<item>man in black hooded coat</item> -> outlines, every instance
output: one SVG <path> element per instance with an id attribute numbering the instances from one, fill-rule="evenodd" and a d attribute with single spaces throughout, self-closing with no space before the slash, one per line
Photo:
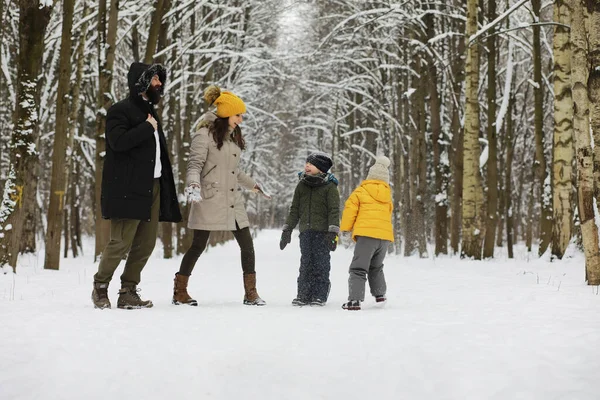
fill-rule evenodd
<path id="1" fill-rule="evenodd" d="M 170 222 L 180 222 L 181 218 L 167 145 L 161 122 L 154 108 L 163 94 L 166 81 L 166 69 L 157 64 L 132 63 L 128 73 L 129 96 L 108 109 L 106 120 L 106 151 L 103 170 L 101 203 L 102 217 L 111 221 L 110 241 L 103 252 L 97 272 L 94 277 L 93 303 L 96 308 L 111 308 L 108 296 L 108 285 L 121 260 L 128 255 L 122 276 L 117 307 L 127 309 L 152 307 L 152 301 L 143 301 L 139 296 L 137 286 L 140 281 L 142 271 L 155 246 L 159 221 Z"/>

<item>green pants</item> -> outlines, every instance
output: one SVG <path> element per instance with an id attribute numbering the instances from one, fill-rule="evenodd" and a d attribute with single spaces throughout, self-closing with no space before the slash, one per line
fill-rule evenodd
<path id="1" fill-rule="evenodd" d="M 123 258 L 127 255 L 124 271 L 120 278 L 122 287 L 130 287 L 139 285 L 141 273 L 155 246 L 157 236 L 160 205 L 160 186 L 159 179 L 154 179 L 153 196 L 150 221 L 145 221 L 119 218 L 110 220 L 111 229 L 110 240 L 102 254 L 97 273 L 94 276 L 94 282 L 101 283 L 109 283 Z"/>

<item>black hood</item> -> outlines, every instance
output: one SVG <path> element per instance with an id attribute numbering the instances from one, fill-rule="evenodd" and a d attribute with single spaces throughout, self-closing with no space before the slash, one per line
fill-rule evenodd
<path id="1" fill-rule="evenodd" d="M 153 76 L 157 74 L 162 84 L 160 91 L 161 97 L 164 93 L 164 90 L 166 86 L 167 72 L 165 68 L 159 64 L 148 65 L 143 63 L 135 62 L 130 65 L 128 76 L 128 86 L 130 91 L 130 95 L 133 97 L 137 96 L 146 91 L 149 87 Z"/>

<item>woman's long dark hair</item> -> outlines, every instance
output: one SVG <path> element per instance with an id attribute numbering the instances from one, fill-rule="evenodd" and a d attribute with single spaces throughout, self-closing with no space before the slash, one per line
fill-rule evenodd
<path id="1" fill-rule="evenodd" d="M 229 125 L 228 118 L 217 118 L 213 123 L 211 131 L 214 139 L 217 144 L 217 148 L 220 150 L 223 144 L 225 138 L 229 131 Z M 241 129 L 238 125 L 232 133 L 232 139 L 237 146 L 242 150 L 246 149 L 245 148 L 245 141 L 242 136 Z"/>

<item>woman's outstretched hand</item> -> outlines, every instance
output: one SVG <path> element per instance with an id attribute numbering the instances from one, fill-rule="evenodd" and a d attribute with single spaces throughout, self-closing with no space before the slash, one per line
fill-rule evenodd
<path id="1" fill-rule="evenodd" d="M 272 196 L 264 191 L 264 190 L 261 185 L 257 182 L 254 187 L 253 190 L 255 193 L 259 193 L 262 194 L 265 198 L 270 199 L 272 198 Z"/>
<path id="2" fill-rule="evenodd" d="M 193 184 L 188 185 L 185 190 L 185 194 L 188 202 L 197 203 L 201 201 L 202 201 L 200 186 L 197 184 L 191 183 Z"/>

